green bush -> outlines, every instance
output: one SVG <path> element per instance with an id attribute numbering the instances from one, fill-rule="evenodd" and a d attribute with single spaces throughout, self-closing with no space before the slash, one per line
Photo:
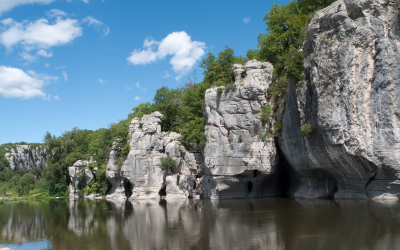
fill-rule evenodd
<path id="1" fill-rule="evenodd" d="M 176 183 L 179 188 L 180 179 L 180 175 L 178 173 L 177 178 L 177 182 Z"/>
<path id="2" fill-rule="evenodd" d="M 266 133 L 259 133 L 258 135 L 261 141 L 261 142 L 265 142 L 268 136 L 268 134 Z"/>
<path id="3" fill-rule="evenodd" d="M 282 123 L 281 122 L 277 122 L 274 127 L 274 132 L 277 133 L 281 131 L 282 129 Z"/>
<path id="4" fill-rule="evenodd" d="M 314 133 L 314 129 L 312 125 L 307 123 L 300 127 L 301 133 L 305 136 L 309 136 L 313 134 Z"/>
<path id="5" fill-rule="evenodd" d="M 164 171 L 171 169 L 176 166 L 176 161 L 174 160 L 170 157 L 164 157 L 160 159 L 161 163 L 160 165 L 160 169 Z"/>
<path id="6" fill-rule="evenodd" d="M 272 113 L 272 109 L 271 106 L 267 105 L 267 106 L 261 108 L 261 112 L 258 116 L 258 120 L 259 118 L 260 120 L 261 121 L 263 126 L 266 124 Z"/>
<path id="7" fill-rule="evenodd" d="M 130 149 L 130 145 L 128 144 L 126 144 L 122 149 L 122 155 L 127 156 L 129 153 Z"/>
<path id="8" fill-rule="evenodd" d="M 221 95 L 223 93 L 223 89 L 221 87 L 217 89 L 217 95 Z"/>

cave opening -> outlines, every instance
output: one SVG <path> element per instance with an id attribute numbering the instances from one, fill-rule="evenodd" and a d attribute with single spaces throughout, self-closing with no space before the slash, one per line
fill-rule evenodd
<path id="1" fill-rule="evenodd" d="M 290 163 L 287 160 L 285 156 L 280 148 L 279 143 L 277 138 L 275 138 L 275 144 L 279 158 L 277 166 L 276 172 L 278 179 L 278 187 L 280 191 L 280 195 L 283 197 L 292 197 L 298 186 L 300 182 L 300 180 L 294 170 Z"/>
<path id="2" fill-rule="evenodd" d="M 131 183 L 128 179 L 125 179 L 124 182 L 124 192 L 126 197 L 129 198 L 130 198 L 133 192 L 133 190 L 132 192 L 133 187 Z"/>
<path id="3" fill-rule="evenodd" d="M 249 181 L 247 185 L 248 193 L 251 193 L 253 190 L 254 189 L 253 186 L 252 182 Z"/>
<path id="4" fill-rule="evenodd" d="M 165 198 L 166 194 L 166 185 L 164 184 L 161 189 L 160 189 L 158 194 L 159 194 L 160 197 L 163 197 L 164 196 Z"/>

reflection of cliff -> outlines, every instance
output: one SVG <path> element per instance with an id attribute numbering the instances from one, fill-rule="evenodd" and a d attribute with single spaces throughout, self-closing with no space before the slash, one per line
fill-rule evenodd
<path id="1" fill-rule="evenodd" d="M 398 215 L 400 202 L 383 202 L 363 200 L 345 200 L 341 201 L 325 200 L 297 200 L 281 198 L 269 198 L 267 199 L 225 200 L 216 201 L 202 200 L 147 201 L 134 202 L 118 200 L 108 201 L 89 201 L 85 200 L 20 203 L 0 205 L 0 245 L 33 241 L 49 241 L 53 249 L 123 249 L 279 249 L 396 249 L 399 244 L 400 222 Z"/>

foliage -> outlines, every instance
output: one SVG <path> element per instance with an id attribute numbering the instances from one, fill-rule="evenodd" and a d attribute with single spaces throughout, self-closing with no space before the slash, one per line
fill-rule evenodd
<path id="1" fill-rule="evenodd" d="M 309 136 L 313 134 L 314 133 L 314 129 L 312 125 L 308 123 L 307 123 L 300 127 L 301 133 L 305 136 Z"/>
<path id="2" fill-rule="evenodd" d="M 265 106 L 261 108 L 261 112 L 258 117 L 258 118 L 262 123 L 263 127 L 266 124 L 272 113 L 272 109 L 271 106 L 267 105 L 268 106 Z"/>
<path id="3" fill-rule="evenodd" d="M 129 154 L 130 148 L 129 144 L 126 144 L 122 149 L 121 153 L 123 154 L 121 155 L 127 156 Z"/>
<path id="4" fill-rule="evenodd" d="M 308 24 L 316 11 L 325 7 L 332 3 L 335 0 L 300 0 L 296 1 L 292 1 L 287 4 L 279 5 L 277 1 L 265 15 L 263 20 L 266 21 L 267 26 L 266 30 L 268 34 L 260 34 L 258 37 L 258 45 L 260 48 L 260 59 L 271 62 L 274 66 L 274 76 L 275 80 L 271 85 L 270 93 L 274 95 L 283 93 L 286 89 L 286 83 L 288 79 L 292 79 L 298 82 L 303 80 L 303 66 L 302 61 L 305 55 L 302 48 L 303 42 L 306 40 Z"/>
<path id="5" fill-rule="evenodd" d="M 178 173 L 177 178 L 176 186 L 177 185 L 179 187 L 180 180 L 180 176 Z"/>
<path id="6" fill-rule="evenodd" d="M 163 157 L 161 158 L 160 159 L 161 163 L 160 165 L 160 169 L 164 171 L 169 170 L 176 166 L 176 161 L 174 160 L 170 157 Z"/>
<path id="7" fill-rule="evenodd" d="M 266 133 L 259 133 L 258 135 L 261 141 L 261 142 L 265 142 L 268 136 L 268 134 Z"/>
<path id="8" fill-rule="evenodd" d="M 31 190 L 34 188 L 35 180 L 35 176 L 30 173 L 25 173 L 20 179 L 21 188 L 19 191 L 19 195 L 28 194 L 30 190 Z"/>
<path id="9" fill-rule="evenodd" d="M 274 127 L 274 132 L 277 133 L 281 131 L 282 130 L 282 126 L 281 122 L 277 122 Z"/>
<path id="10" fill-rule="evenodd" d="M 223 89 L 221 87 L 217 89 L 217 95 L 221 95 L 223 93 Z"/>

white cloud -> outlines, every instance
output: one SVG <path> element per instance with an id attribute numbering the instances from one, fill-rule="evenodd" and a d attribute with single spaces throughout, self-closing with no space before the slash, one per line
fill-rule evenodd
<path id="1" fill-rule="evenodd" d="M 61 10 L 57 9 L 53 9 L 51 10 L 47 12 L 46 11 L 46 15 L 50 18 L 52 18 L 60 16 L 67 16 L 67 13 Z"/>
<path id="2" fill-rule="evenodd" d="M 10 50 L 15 46 L 19 44 L 23 46 L 28 51 L 35 49 L 47 49 L 56 46 L 64 45 L 72 41 L 76 38 L 82 35 L 82 29 L 79 25 L 78 21 L 73 19 L 63 19 L 59 17 L 51 24 L 47 19 L 43 18 L 39 19 L 34 22 L 23 21 L 19 23 L 10 18 L 0 21 L 3 26 L 4 31 L 0 33 L 0 43 Z"/>
<path id="3" fill-rule="evenodd" d="M 139 50 L 135 49 L 127 59 L 131 63 L 135 65 L 143 65 L 164 59 L 168 55 L 172 56 L 170 63 L 174 71 L 180 75 L 186 74 L 205 53 L 204 49 L 206 48 L 204 42 L 192 41 L 190 36 L 186 32 L 182 31 L 180 32 L 174 32 L 170 34 L 160 42 L 155 41 L 151 38 L 145 38 L 143 46 L 145 50 Z"/>
<path id="4" fill-rule="evenodd" d="M 140 88 L 141 87 L 139 82 L 137 82 L 136 85 L 137 88 Z"/>
<path id="5" fill-rule="evenodd" d="M 56 0 L 1 0 L 0 3 L 0 15 L 5 12 L 10 10 L 17 6 L 27 4 L 32 4 L 36 3 L 43 4 L 49 4 Z"/>
<path id="6" fill-rule="evenodd" d="M 132 90 L 132 87 L 126 87 L 124 88 L 128 91 Z"/>
<path id="7" fill-rule="evenodd" d="M 65 81 L 68 81 L 68 77 L 67 73 L 63 70 L 63 72 L 62 73 Z"/>
<path id="8" fill-rule="evenodd" d="M 50 67 L 50 64 L 46 63 L 45 62 L 45 66 L 46 68 Z"/>
<path id="9" fill-rule="evenodd" d="M 135 98 L 136 101 L 142 99 L 141 97 L 137 96 Z"/>
<path id="10" fill-rule="evenodd" d="M 94 27 L 98 32 L 103 32 L 103 36 L 107 36 L 110 32 L 110 28 L 108 27 L 102 22 L 90 16 L 86 16 L 82 21 L 83 23 L 87 23 L 90 27 Z"/>
<path id="11" fill-rule="evenodd" d="M 89 0 L 81 0 L 85 3 L 88 4 L 89 2 Z"/>
<path id="12" fill-rule="evenodd" d="M 45 51 L 45 50 L 42 49 L 38 51 L 37 50 L 36 54 L 32 55 L 28 52 L 24 51 L 19 55 L 25 60 L 31 62 L 36 61 L 40 56 L 42 57 L 46 57 L 48 58 L 53 56 L 54 55 L 50 52 Z"/>
<path id="13" fill-rule="evenodd" d="M 23 70 L 16 68 L 8 67 L 4 66 L 0 66 L 0 95 L 7 98 L 16 98 L 29 99 L 33 97 L 46 97 L 46 95 L 43 91 L 43 87 L 51 81 L 55 81 L 59 78 L 42 74 L 38 74 L 33 71 L 29 71 L 25 73 Z"/>
<path id="14" fill-rule="evenodd" d="M 244 23 L 248 24 L 250 22 L 251 16 L 247 17 L 246 16 L 243 20 Z"/>
<path id="15" fill-rule="evenodd" d="M 100 84 L 105 84 L 107 81 L 99 78 L 98 80 Z"/>
<path id="16" fill-rule="evenodd" d="M 61 98 L 57 95 L 53 97 L 55 98 L 54 99 L 59 101 L 60 99 Z"/>

